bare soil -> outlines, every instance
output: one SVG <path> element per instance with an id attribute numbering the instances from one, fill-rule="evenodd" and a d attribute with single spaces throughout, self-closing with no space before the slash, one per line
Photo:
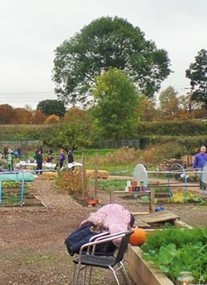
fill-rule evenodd
<path id="1" fill-rule="evenodd" d="M 73 267 L 72 258 L 67 252 L 64 241 L 67 236 L 79 226 L 80 222 L 88 216 L 91 211 L 95 211 L 96 207 L 83 207 L 66 194 L 58 192 L 53 181 L 37 180 L 30 185 L 33 192 L 44 205 L 41 207 L 27 207 L 26 205 L 21 207 L 0 207 L 0 214 L 0 285 L 53 285 L 64 285 L 72 284 L 72 279 Z M 194 204 L 177 205 L 167 204 L 162 206 L 167 210 L 179 215 L 181 220 L 195 227 L 202 227 L 207 226 L 207 206 L 196 205 Z M 106 271 L 96 271 L 91 285 L 100 285 L 115 284 L 113 276 Z M 131 211 L 146 211 L 148 206 L 140 204 L 134 199 L 124 199 L 118 196 L 115 202 L 121 204 Z M 99 191 L 98 197 L 103 205 L 110 202 L 109 195 Z"/>

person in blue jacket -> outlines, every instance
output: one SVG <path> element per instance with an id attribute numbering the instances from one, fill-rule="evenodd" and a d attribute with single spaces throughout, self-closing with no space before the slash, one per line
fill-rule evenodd
<path id="1" fill-rule="evenodd" d="M 200 149 L 199 153 L 195 155 L 194 160 L 193 167 L 195 171 L 201 171 L 202 173 L 203 168 L 207 162 L 207 157 L 206 148 L 204 145 L 200 147 Z M 206 190 L 206 186 L 204 182 L 203 184 L 202 177 L 202 175 L 200 175 L 200 189 L 202 190 Z"/>
<path id="2" fill-rule="evenodd" d="M 56 171 L 59 166 L 60 171 L 63 167 L 64 162 L 65 160 L 65 156 L 64 151 L 65 150 L 61 149 L 58 157 L 58 161 L 55 167 L 55 169 Z"/>

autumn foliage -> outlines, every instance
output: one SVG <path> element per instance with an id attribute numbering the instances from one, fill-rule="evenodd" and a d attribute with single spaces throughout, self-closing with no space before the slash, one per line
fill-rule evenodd
<path id="1" fill-rule="evenodd" d="M 64 191 L 73 196 L 76 197 L 80 196 L 82 193 L 82 172 L 70 171 L 66 171 L 64 172 L 60 172 L 56 181 L 56 185 L 57 185 L 60 191 Z"/>
<path id="2" fill-rule="evenodd" d="M 33 110 L 29 108 L 14 108 L 11 106 L 7 104 L 4 104 L 0 105 L 0 124 L 16 124 L 14 125 L 21 124 L 43 124 L 45 120 L 47 117 L 44 113 L 39 110 Z"/>

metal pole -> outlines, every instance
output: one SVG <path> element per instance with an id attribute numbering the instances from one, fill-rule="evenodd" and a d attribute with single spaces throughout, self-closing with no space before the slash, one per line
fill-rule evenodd
<path id="1" fill-rule="evenodd" d="M 2 203 L 2 181 L 0 179 L 0 203 Z"/>
<path id="2" fill-rule="evenodd" d="M 186 172 L 182 165 L 180 164 L 174 164 L 171 166 L 171 170 L 174 168 L 172 167 L 178 166 L 182 171 L 182 173 L 184 177 L 184 186 L 185 184 L 184 191 L 184 202 L 188 201 L 187 200 L 187 177 Z"/>
<path id="3" fill-rule="evenodd" d="M 24 178 L 24 174 L 23 171 L 19 173 L 23 174 L 22 175 L 22 182 L 21 187 L 20 202 L 20 206 L 23 206 L 24 202 L 24 183 L 25 185 L 24 181 L 25 182 Z"/>

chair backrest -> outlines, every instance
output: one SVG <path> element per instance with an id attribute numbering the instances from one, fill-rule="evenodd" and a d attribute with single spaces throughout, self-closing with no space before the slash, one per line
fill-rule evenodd
<path id="1" fill-rule="evenodd" d="M 123 258 L 126 251 L 128 247 L 130 236 L 133 232 L 133 230 L 132 230 L 128 232 L 126 232 L 126 233 L 122 238 L 121 242 L 118 249 L 115 261 L 115 263 L 117 263 L 121 261 L 122 261 Z"/>
<path id="2" fill-rule="evenodd" d="M 117 247 L 116 246 L 111 239 L 108 242 L 104 243 L 96 244 L 98 245 L 94 248 L 89 246 L 87 250 L 88 254 L 92 248 L 92 253 L 96 255 L 103 255 L 110 256 L 114 255 L 115 252 Z M 97 234 L 90 239 L 90 242 L 102 240 L 108 239 L 108 238 L 113 236 L 114 235 L 110 235 L 109 231 L 108 231 Z"/>
<path id="3" fill-rule="evenodd" d="M 102 236 L 100 235 L 93 241 L 88 242 L 90 243 L 86 243 L 81 246 L 79 254 L 81 255 L 85 253 L 86 251 L 89 253 L 96 254 L 99 252 L 96 252 L 97 246 L 101 245 L 108 244 L 114 240 L 117 239 L 121 238 L 121 242 L 119 246 L 118 247 L 118 250 L 116 250 L 117 248 L 114 244 L 113 250 L 108 254 L 113 256 L 115 249 L 116 251 L 114 263 L 115 264 L 123 259 L 123 257 L 128 245 L 130 236 L 133 232 L 133 230 L 130 230 L 132 231 L 114 233 L 114 234 L 104 235 Z M 104 252 L 100 254 L 103 255 L 108 255 Z"/>

